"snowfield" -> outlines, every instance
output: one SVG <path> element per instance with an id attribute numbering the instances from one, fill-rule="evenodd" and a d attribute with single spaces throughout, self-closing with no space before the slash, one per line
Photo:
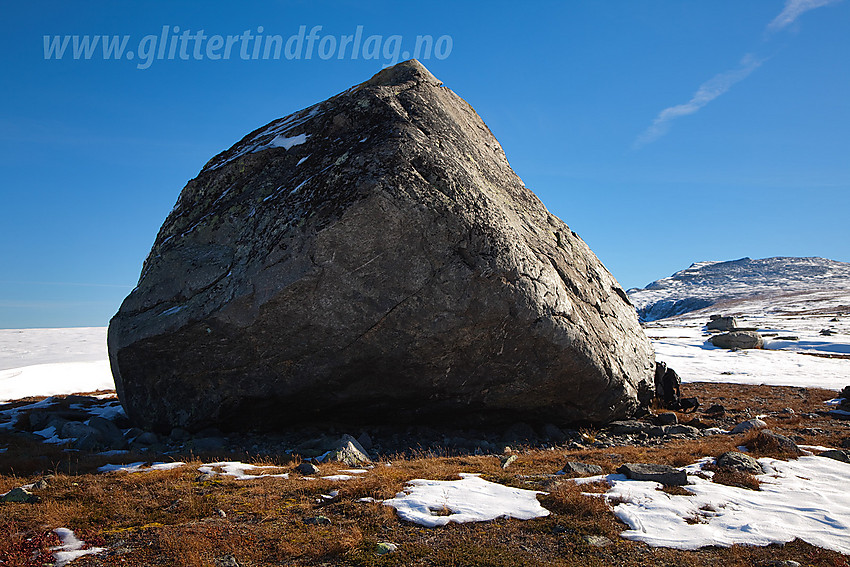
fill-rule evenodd
<path id="1" fill-rule="evenodd" d="M 845 309 L 850 310 L 850 291 L 816 291 L 785 294 L 771 297 L 745 298 L 718 304 L 708 308 L 645 324 L 645 331 L 653 342 L 657 360 L 663 361 L 676 370 L 684 382 L 716 382 L 814 387 L 839 390 L 850 383 L 850 315 L 844 315 Z M 712 314 L 735 315 L 741 327 L 756 328 L 765 340 L 765 350 L 745 350 L 731 351 L 715 347 L 707 342 L 711 334 L 702 330 Z M 833 334 L 821 335 L 822 330 L 828 330 Z"/>
<path id="2" fill-rule="evenodd" d="M 114 383 L 109 365 L 106 343 L 106 327 L 86 328 L 34 329 L 0 329 L 0 402 L 31 396 L 45 396 L 114 389 Z"/>

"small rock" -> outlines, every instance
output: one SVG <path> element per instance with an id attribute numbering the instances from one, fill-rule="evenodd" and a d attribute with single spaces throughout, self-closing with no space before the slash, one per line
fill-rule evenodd
<path id="1" fill-rule="evenodd" d="M 714 315 L 706 326 L 706 330 L 729 331 L 735 331 L 738 327 L 737 321 L 735 317 Z"/>
<path id="2" fill-rule="evenodd" d="M 788 415 L 793 415 L 796 413 L 795 412 L 792 408 L 788 407 L 784 408 L 783 408 L 780 413 Z"/>
<path id="3" fill-rule="evenodd" d="M 223 519 L 227 517 L 227 515 L 225 511 L 221 509 L 216 509 L 215 511 L 218 516 Z"/>
<path id="4" fill-rule="evenodd" d="M 560 471 L 558 474 L 571 474 L 583 476 L 589 476 L 598 475 L 603 472 L 601 466 L 572 461 L 568 461 Z"/>
<path id="5" fill-rule="evenodd" d="M 319 468 L 312 463 L 308 462 L 303 462 L 295 468 L 295 471 L 303 475 L 310 475 L 315 474 L 319 472 Z"/>
<path id="6" fill-rule="evenodd" d="M 398 547 L 396 544 L 388 542 L 379 542 L 377 545 L 377 555 L 384 555 L 392 553 L 397 551 Z"/>
<path id="7" fill-rule="evenodd" d="M 836 334 L 834 330 L 827 328 L 821 330 L 819 334 L 823 336 L 832 336 Z"/>
<path id="8" fill-rule="evenodd" d="M 553 424 L 549 423 L 544 426 L 542 430 L 543 435 L 550 440 L 556 443 L 562 443 L 567 440 L 567 434 L 559 427 Z"/>
<path id="9" fill-rule="evenodd" d="M 92 435 L 100 437 L 100 432 L 96 429 L 80 421 L 68 421 L 63 425 L 59 431 L 59 437 L 65 439 L 77 439 L 86 436 Z"/>
<path id="10" fill-rule="evenodd" d="M 186 443 L 186 448 L 200 453 L 220 451 L 224 449 L 226 442 L 222 437 L 202 437 L 193 439 Z"/>
<path id="11" fill-rule="evenodd" d="M 358 441 L 350 435 L 344 434 L 340 439 L 330 450 L 324 459 L 325 462 L 342 462 L 349 466 L 357 466 L 371 462 L 364 448 L 360 445 Z"/>
<path id="12" fill-rule="evenodd" d="M 716 458 L 715 463 L 718 467 L 726 469 L 745 472 L 756 475 L 764 473 L 763 469 L 761 465 L 755 458 L 743 453 L 735 451 L 729 451 Z"/>
<path id="13" fill-rule="evenodd" d="M 240 567 L 240 565 L 236 559 L 233 555 L 224 555 L 226 556 L 219 557 L 214 560 L 215 567 Z"/>
<path id="14" fill-rule="evenodd" d="M 775 560 L 760 564 L 763 567 L 801 567 L 801 564 L 795 561 L 791 560 Z"/>
<path id="15" fill-rule="evenodd" d="M 142 445 L 152 445 L 157 444 L 159 440 L 155 432 L 145 431 L 140 434 L 134 439 L 134 443 Z"/>
<path id="16" fill-rule="evenodd" d="M 364 431 L 357 439 L 361 446 L 366 450 L 370 450 L 373 444 L 372 440 L 368 433 Z"/>
<path id="17" fill-rule="evenodd" d="M 626 420 L 624 421 L 614 421 L 609 424 L 607 428 L 610 433 L 616 435 L 632 434 L 644 432 L 651 427 L 649 424 L 635 420 Z"/>
<path id="18" fill-rule="evenodd" d="M 196 477 L 196 482 L 209 482 L 215 480 L 215 474 L 209 473 L 202 473 Z"/>
<path id="19" fill-rule="evenodd" d="M 174 427 L 171 431 L 169 436 L 173 442 L 174 441 L 179 442 L 188 440 L 191 436 L 187 430 L 178 427 Z"/>
<path id="20" fill-rule="evenodd" d="M 319 515 L 321 516 L 310 517 L 304 518 L 303 521 L 305 524 L 312 525 L 329 525 L 331 522 L 329 518 Z"/>
<path id="21" fill-rule="evenodd" d="M 753 418 L 740 423 L 733 428 L 730 432 L 730 434 L 736 434 L 743 433 L 755 428 L 762 428 L 768 426 L 765 422 L 757 418 Z"/>
<path id="22" fill-rule="evenodd" d="M 675 425 L 671 425 L 664 427 L 664 435 L 680 435 L 699 436 L 701 432 L 698 428 L 689 425 L 681 424 L 677 424 Z"/>
<path id="23" fill-rule="evenodd" d="M 517 456 L 512 454 L 513 455 L 507 455 L 500 457 L 500 461 L 502 469 L 507 469 L 511 464 L 517 460 Z"/>
<path id="24" fill-rule="evenodd" d="M 706 414 L 711 414 L 717 417 L 722 417 L 726 411 L 724 406 L 719 404 L 714 404 L 708 408 L 703 412 Z"/>
<path id="25" fill-rule="evenodd" d="M 505 442 L 513 443 L 532 442 L 536 440 L 537 436 L 533 428 L 526 423 L 519 422 L 513 425 L 504 433 L 503 438 Z"/>
<path id="26" fill-rule="evenodd" d="M 33 484 L 32 489 L 35 490 L 43 490 L 49 487 L 49 481 L 47 477 L 44 477 L 39 480 Z"/>
<path id="27" fill-rule="evenodd" d="M 617 472 L 624 475 L 628 478 L 634 480 L 657 482 L 667 486 L 680 486 L 688 484 L 686 472 L 667 465 L 653 464 L 627 463 L 618 468 Z"/>
<path id="28" fill-rule="evenodd" d="M 102 446 L 111 450 L 119 450 L 125 448 L 127 444 L 125 440 L 122 432 L 112 421 L 99 417 L 94 417 L 88 420 L 87 424 L 101 433 L 102 441 Z"/>
<path id="29" fill-rule="evenodd" d="M 1 497 L 0 498 L 0 502 L 9 503 L 35 503 L 39 501 L 39 497 L 31 493 L 27 490 L 21 487 L 13 489 Z"/>
<path id="30" fill-rule="evenodd" d="M 850 463 L 850 451 L 846 450 L 830 450 L 819 453 L 818 456 L 829 458 L 842 462 L 846 463 Z"/>
<path id="31" fill-rule="evenodd" d="M 604 536 L 594 535 L 586 535 L 582 537 L 589 545 L 597 547 L 605 547 L 613 545 L 613 541 L 608 538 Z"/>
<path id="32" fill-rule="evenodd" d="M 844 439 L 840 442 L 840 446 L 843 448 L 850 448 L 850 437 Z"/>
<path id="33" fill-rule="evenodd" d="M 676 414 L 671 412 L 660 413 L 656 418 L 656 423 L 659 425 L 673 425 L 678 424 L 678 418 Z"/>
<path id="34" fill-rule="evenodd" d="M 768 446 L 773 445 L 778 446 L 780 450 L 796 455 L 800 455 L 802 452 L 794 441 L 788 437 L 774 432 L 768 429 L 765 429 L 759 432 L 759 436 L 753 442 L 758 444 L 766 442 Z"/>

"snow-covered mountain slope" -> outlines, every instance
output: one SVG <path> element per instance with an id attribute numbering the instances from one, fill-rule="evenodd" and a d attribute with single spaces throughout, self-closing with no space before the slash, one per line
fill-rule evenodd
<path id="1" fill-rule="evenodd" d="M 668 277 L 655 281 L 643 289 L 630 289 L 628 294 L 643 321 L 653 321 L 694 311 L 732 300 L 759 297 L 767 298 L 778 295 L 801 294 L 819 291 L 850 292 L 850 264 L 821 258 L 775 257 L 755 260 L 748 258 L 722 262 L 699 262 Z"/>

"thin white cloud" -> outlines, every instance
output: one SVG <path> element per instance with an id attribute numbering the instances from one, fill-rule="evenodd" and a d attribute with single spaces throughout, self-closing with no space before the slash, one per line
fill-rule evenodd
<path id="1" fill-rule="evenodd" d="M 800 15 L 810 10 L 839 2 L 841 0 L 786 0 L 784 8 L 780 14 L 767 25 L 768 30 L 775 31 L 782 29 L 794 22 Z"/>
<path id="2" fill-rule="evenodd" d="M 747 54 L 741 61 L 738 68 L 718 74 L 702 84 L 687 103 L 669 107 L 661 111 L 656 117 L 651 124 L 636 140 L 633 147 L 637 149 L 656 140 L 668 132 L 670 122 L 678 118 L 695 113 L 710 102 L 726 92 L 735 84 L 745 78 L 761 65 L 764 60 L 758 59 L 751 54 Z"/>

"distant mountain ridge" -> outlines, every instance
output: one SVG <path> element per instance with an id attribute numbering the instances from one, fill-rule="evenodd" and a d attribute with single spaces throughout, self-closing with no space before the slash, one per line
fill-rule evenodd
<path id="1" fill-rule="evenodd" d="M 627 292 L 642 321 L 653 321 L 705 308 L 722 301 L 747 297 L 821 290 L 850 289 L 850 263 L 814 257 L 778 257 L 754 259 L 746 257 L 737 260 L 697 262 L 685 269 L 651 283 L 643 289 L 633 288 Z"/>

